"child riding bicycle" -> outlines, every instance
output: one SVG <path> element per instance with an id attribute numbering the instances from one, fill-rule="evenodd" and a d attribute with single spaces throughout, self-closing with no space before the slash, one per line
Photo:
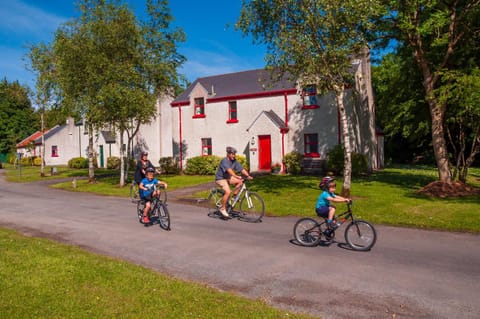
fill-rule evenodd
<path id="1" fill-rule="evenodd" d="M 158 185 L 163 185 L 164 188 L 167 188 L 167 183 L 162 181 L 158 181 L 154 176 L 155 169 L 149 166 L 146 170 L 146 177 L 142 179 L 139 186 L 140 192 L 140 198 L 145 202 L 145 206 L 143 211 L 143 215 L 142 222 L 145 224 L 151 223 L 149 219 L 148 214 L 151 208 L 151 202 L 155 196 L 160 196 L 160 190 L 154 187 Z"/>
<path id="2" fill-rule="evenodd" d="M 319 186 L 323 191 L 319 196 L 317 200 L 315 210 L 318 216 L 325 218 L 327 218 L 327 224 L 329 228 L 337 228 L 332 222 L 335 215 L 336 207 L 330 204 L 333 202 L 347 202 L 351 200 L 340 196 L 334 193 L 336 187 L 335 178 L 328 176 L 323 178 Z"/>

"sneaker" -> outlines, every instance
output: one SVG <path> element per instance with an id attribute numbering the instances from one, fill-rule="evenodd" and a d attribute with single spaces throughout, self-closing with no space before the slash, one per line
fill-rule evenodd
<path id="1" fill-rule="evenodd" d="M 150 221 L 148 217 L 146 216 L 144 216 L 142 220 L 144 224 L 146 224 L 150 223 Z"/>
<path id="2" fill-rule="evenodd" d="M 223 217 L 224 217 L 229 219 L 230 217 L 226 210 L 224 209 L 220 209 L 219 211 Z"/>

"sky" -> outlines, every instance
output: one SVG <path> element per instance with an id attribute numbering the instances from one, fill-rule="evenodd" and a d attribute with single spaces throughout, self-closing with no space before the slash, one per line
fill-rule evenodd
<path id="1" fill-rule="evenodd" d="M 234 30 L 233 26 L 238 19 L 241 6 L 241 0 L 169 0 L 169 6 L 174 19 L 172 26 L 182 28 L 187 37 L 186 42 L 178 44 L 178 51 L 186 57 L 187 61 L 179 71 L 191 82 L 200 77 L 222 74 L 260 68 L 264 68 L 265 48 L 258 45 L 254 45 L 251 38 L 243 36 L 241 32 Z M 29 47 L 43 43 L 51 43 L 55 32 L 61 24 L 80 15 L 75 5 L 75 0 L 0 0 L 0 80 L 5 78 L 10 82 L 16 81 L 33 89 L 35 85 L 35 74 L 27 69 Z M 145 0 L 124 0 L 140 19 L 145 11 Z"/>

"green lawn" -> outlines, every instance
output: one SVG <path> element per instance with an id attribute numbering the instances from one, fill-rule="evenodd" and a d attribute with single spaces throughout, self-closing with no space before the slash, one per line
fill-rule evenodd
<path id="1" fill-rule="evenodd" d="M 47 318 L 51 319 L 78 318 L 202 318 L 237 318 L 241 319 L 262 318 L 313 318 L 306 315 L 301 315 L 275 309 L 258 300 L 250 300 L 230 293 L 220 292 L 204 285 L 171 278 L 140 266 L 86 252 L 76 247 L 58 244 L 46 239 L 24 237 L 13 231 L 0 228 L 0 318 Z"/>

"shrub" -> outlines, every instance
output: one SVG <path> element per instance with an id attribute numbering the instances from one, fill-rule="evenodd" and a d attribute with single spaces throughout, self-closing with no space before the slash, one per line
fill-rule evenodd
<path id="1" fill-rule="evenodd" d="M 71 168 L 79 169 L 84 168 L 88 168 L 88 160 L 87 158 L 79 157 L 74 157 L 76 158 L 71 158 L 68 162 L 68 167 Z"/>
<path id="2" fill-rule="evenodd" d="M 172 157 L 161 157 L 159 161 L 160 171 L 164 174 L 179 174 L 180 170 L 179 166 L 175 159 Z"/>
<path id="3" fill-rule="evenodd" d="M 287 173 L 294 175 L 296 175 L 300 174 L 302 166 L 303 157 L 300 153 L 296 152 L 291 152 L 287 154 L 286 154 L 283 159 L 283 164 L 285 165 Z"/>
<path id="4" fill-rule="evenodd" d="M 185 172 L 188 175 L 211 175 L 215 174 L 221 159 L 220 157 L 212 155 L 208 156 L 200 156 L 189 158 L 186 163 Z"/>
<path id="5" fill-rule="evenodd" d="M 41 166 L 42 164 L 42 158 L 40 157 L 35 157 L 33 161 L 33 165 L 36 166 Z"/>
<path id="6" fill-rule="evenodd" d="M 338 175 L 343 174 L 344 168 L 344 150 L 343 146 L 339 144 L 327 152 L 327 159 L 326 168 L 328 172 L 332 172 L 334 175 Z"/>
<path id="7" fill-rule="evenodd" d="M 357 153 L 352 153 L 352 175 L 358 175 L 363 174 L 368 172 L 368 164 L 366 155 Z"/>
<path id="8" fill-rule="evenodd" d="M 337 145 L 327 153 L 328 158 L 326 167 L 327 171 L 331 172 L 336 175 L 343 175 L 344 169 L 344 149 L 342 145 Z M 366 155 L 357 153 L 351 153 L 352 167 L 352 175 L 359 175 L 368 172 L 368 163 Z"/>
<path id="9" fill-rule="evenodd" d="M 115 156 L 112 156 L 107 158 L 107 169 L 120 169 L 120 165 L 121 163 L 120 158 Z"/>

